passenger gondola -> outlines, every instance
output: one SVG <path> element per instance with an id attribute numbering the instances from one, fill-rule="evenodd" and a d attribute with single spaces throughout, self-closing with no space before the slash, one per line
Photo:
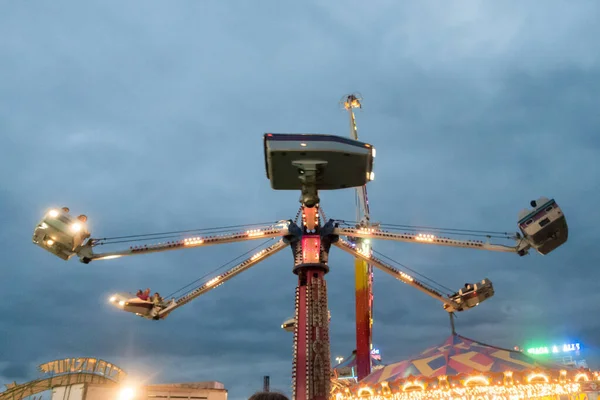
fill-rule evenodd
<path id="1" fill-rule="evenodd" d="M 90 236 L 89 232 L 86 225 L 87 219 L 86 215 L 81 215 L 76 218 L 69 214 L 69 208 L 65 207 L 59 209 L 52 209 L 47 212 L 34 230 L 33 243 L 54 254 L 63 260 L 67 260 L 71 258 Z"/>
<path id="2" fill-rule="evenodd" d="M 493 296 L 495 292 L 491 281 L 486 278 L 481 281 L 481 282 L 473 284 L 465 284 L 465 286 L 457 292 L 451 295 L 450 298 L 458 307 L 454 310 L 450 310 L 450 306 L 444 305 L 445 309 L 450 312 L 459 311 L 463 311 L 477 306 L 477 305 Z"/>
<path id="3" fill-rule="evenodd" d="M 110 297 L 109 301 L 118 308 L 123 311 L 135 314 L 148 319 L 157 319 L 159 312 L 165 308 L 164 304 L 157 304 L 150 300 L 143 300 L 132 294 L 128 293 L 117 293 Z"/>
<path id="4" fill-rule="evenodd" d="M 549 253 L 566 242 L 568 238 L 568 227 L 565 216 L 555 200 L 542 197 L 537 200 L 533 200 L 530 204 L 533 209 L 526 209 L 520 212 L 518 225 L 525 238 L 531 245 L 536 250 L 541 254 L 545 255 Z"/>

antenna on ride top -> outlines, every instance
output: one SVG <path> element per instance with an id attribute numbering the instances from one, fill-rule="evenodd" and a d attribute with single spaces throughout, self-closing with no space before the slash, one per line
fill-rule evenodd
<path id="1" fill-rule="evenodd" d="M 349 95 L 344 95 L 340 101 L 340 105 L 345 109 L 348 110 L 352 108 L 362 108 L 362 96 L 360 93 L 356 92 L 357 93 L 347 94 Z"/>

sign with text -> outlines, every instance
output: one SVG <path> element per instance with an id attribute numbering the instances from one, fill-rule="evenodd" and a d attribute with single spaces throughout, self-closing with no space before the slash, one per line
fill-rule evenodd
<path id="1" fill-rule="evenodd" d="M 48 362 L 39 366 L 39 370 L 43 373 L 57 375 L 73 373 L 90 373 L 102 376 L 117 382 L 123 380 L 127 374 L 120 368 L 113 364 L 106 361 L 94 358 L 68 358 Z"/>
<path id="2" fill-rule="evenodd" d="M 567 343 L 569 344 L 547 346 L 537 347 L 527 349 L 526 352 L 529 354 L 536 355 L 557 354 L 561 354 L 574 352 L 578 352 L 581 348 L 580 343 Z"/>

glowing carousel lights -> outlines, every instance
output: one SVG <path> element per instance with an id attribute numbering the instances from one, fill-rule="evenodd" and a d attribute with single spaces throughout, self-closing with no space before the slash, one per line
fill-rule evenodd
<path id="1" fill-rule="evenodd" d="M 580 373 L 576 375 L 574 380 L 576 381 L 574 382 L 589 381 L 589 377 L 588 374 L 584 373 Z"/>
<path id="2" fill-rule="evenodd" d="M 369 388 L 361 388 L 360 395 L 354 396 L 350 396 L 346 393 L 337 393 L 333 399 L 338 400 L 360 399 L 381 400 L 385 399 L 396 400 L 435 400 L 439 399 L 450 400 L 512 400 L 536 398 L 542 398 L 546 396 L 563 395 L 570 395 L 580 393 L 580 385 L 575 383 L 563 384 L 553 383 L 555 384 L 529 384 L 509 386 L 500 385 L 490 385 L 466 387 L 453 387 L 449 389 L 420 389 L 419 386 L 411 385 L 409 391 L 393 393 L 382 390 L 374 391 Z"/>
<path id="3" fill-rule="evenodd" d="M 490 384 L 489 379 L 483 376 L 472 376 L 464 380 L 464 386 L 468 387 L 477 385 L 481 385 L 486 386 Z"/>
<path id="4" fill-rule="evenodd" d="M 439 376 L 435 378 L 422 379 L 408 378 L 402 381 L 386 382 L 369 386 L 360 384 L 351 389 L 346 388 L 333 393 L 332 400 L 438 400 L 512 400 L 546 398 L 553 398 L 558 395 L 579 395 L 583 390 L 582 383 L 590 381 L 590 373 L 595 380 L 599 373 L 573 372 L 569 378 L 566 369 L 555 374 L 551 374 L 537 371 L 524 373 L 509 371 L 501 373 L 486 375 L 472 375 L 465 377 L 457 377 Z"/>

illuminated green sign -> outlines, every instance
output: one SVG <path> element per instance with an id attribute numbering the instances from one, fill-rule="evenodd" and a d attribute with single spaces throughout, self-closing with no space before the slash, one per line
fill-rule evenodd
<path id="1" fill-rule="evenodd" d="M 547 347 L 546 346 L 540 347 L 530 348 L 525 351 L 529 354 L 536 355 L 554 354 L 571 353 L 569 352 L 579 351 L 581 347 L 579 343 L 569 343 L 571 344 L 555 345 Z"/>

